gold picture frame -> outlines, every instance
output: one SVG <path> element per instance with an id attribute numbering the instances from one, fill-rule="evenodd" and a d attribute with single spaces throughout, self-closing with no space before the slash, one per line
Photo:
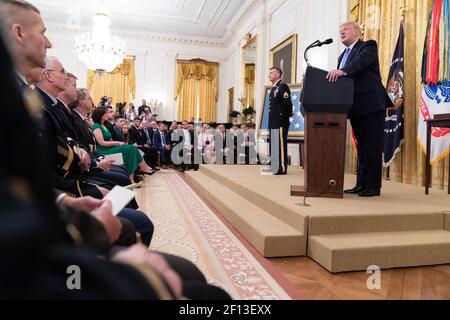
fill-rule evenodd
<path id="1" fill-rule="evenodd" d="M 279 44 L 270 50 L 270 67 L 277 67 L 283 69 L 283 76 L 282 81 L 288 84 L 292 84 L 297 82 L 297 49 L 298 37 L 296 33 L 294 33 Z M 285 64 L 289 66 L 283 65 Z M 286 62 L 283 61 L 286 60 Z"/>
<path id="2" fill-rule="evenodd" d="M 228 89 L 228 122 L 232 122 L 232 118 L 230 116 L 231 111 L 235 110 L 234 109 L 234 87 L 232 87 Z"/>
<path id="3" fill-rule="evenodd" d="M 246 85 L 246 72 L 247 68 L 246 67 L 247 65 L 245 60 L 246 54 L 246 50 L 250 48 L 250 47 L 254 47 L 255 53 L 255 58 L 254 73 L 256 76 L 257 72 L 257 68 L 258 54 L 257 50 L 258 46 L 258 35 L 253 35 L 253 37 L 250 33 L 246 35 L 246 43 L 242 46 L 241 50 L 242 50 L 241 73 L 241 85 L 244 89 Z M 253 92 L 252 97 L 243 97 L 245 96 L 241 97 L 246 100 L 251 100 L 255 101 L 256 99 L 255 92 L 253 89 Z M 242 110 L 247 107 L 244 102 L 240 101 L 241 103 L 239 110 L 240 112 L 244 111 Z M 254 104 L 253 107 L 255 107 Z M 245 93 L 245 88 L 244 90 Z"/>

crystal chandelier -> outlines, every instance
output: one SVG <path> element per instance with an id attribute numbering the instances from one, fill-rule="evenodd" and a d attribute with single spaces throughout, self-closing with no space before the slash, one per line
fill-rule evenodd
<path id="1" fill-rule="evenodd" d="M 111 36 L 109 26 L 110 28 L 110 19 L 106 9 L 102 2 L 102 4 L 93 18 L 93 27 L 92 32 L 82 34 L 76 37 L 76 41 L 75 50 L 79 58 L 89 69 L 94 71 L 101 76 L 103 72 L 112 72 L 118 65 L 122 64 L 126 54 L 125 42 L 115 36 Z"/>

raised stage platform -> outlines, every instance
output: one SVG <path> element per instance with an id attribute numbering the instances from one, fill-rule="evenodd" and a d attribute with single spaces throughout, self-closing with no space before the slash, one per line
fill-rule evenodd
<path id="1" fill-rule="evenodd" d="M 304 199 L 290 196 L 290 186 L 303 184 L 303 170 L 298 167 L 290 167 L 288 176 L 261 176 L 261 166 L 227 166 L 203 165 L 199 172 L 186 172 L 186 179 L 202 195 L 265 257 L 309 256 L 331 272 L 362 271 L 374 264 L 383 268 L 408 267 L 441 264 L 450 264 L 450 196 L 443 191 L 433 190 L 431 195 L 425 197 L 424 188 L 392 182 L 384 181 L 382 196 L 374 198 L 363 198 L 345 195 L 344 199 L 307 198 L 306 202 L 310 207 L 298 206 Z M 356 177 L 348 174 L 344 185 L 349 188 L 354 186 Z"/>

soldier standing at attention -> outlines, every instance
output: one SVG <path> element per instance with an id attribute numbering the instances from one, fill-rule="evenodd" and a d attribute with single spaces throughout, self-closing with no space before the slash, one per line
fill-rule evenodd
<path id="1" fill-rule="evenodd" d="M 270 93 L 269 106 L 269 118 L 270 140 L 271 170 L 274 175 L 287 175 L 288 159 L 288 135 L 290 124 L 290 119 L 293 113 L 293 107 L 290 90 L 287 84 L 283 83 L 281 79 L 283 73 L 281 69 L 272 66 L 269 73 L 269 80 L 273 83 L 273 87 Z M 278 155 L 274 154 L 278 150 Z"/>

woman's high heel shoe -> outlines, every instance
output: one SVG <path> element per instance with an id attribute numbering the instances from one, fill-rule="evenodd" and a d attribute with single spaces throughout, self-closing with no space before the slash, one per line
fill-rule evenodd
<path id="1" fill-rule="evenodd" d="M 142 171 L 143 174 L 146 175 L 150 176 L 156 173 L 157 172 L 153 170 L 150 172 L 146 172 Z"/>

